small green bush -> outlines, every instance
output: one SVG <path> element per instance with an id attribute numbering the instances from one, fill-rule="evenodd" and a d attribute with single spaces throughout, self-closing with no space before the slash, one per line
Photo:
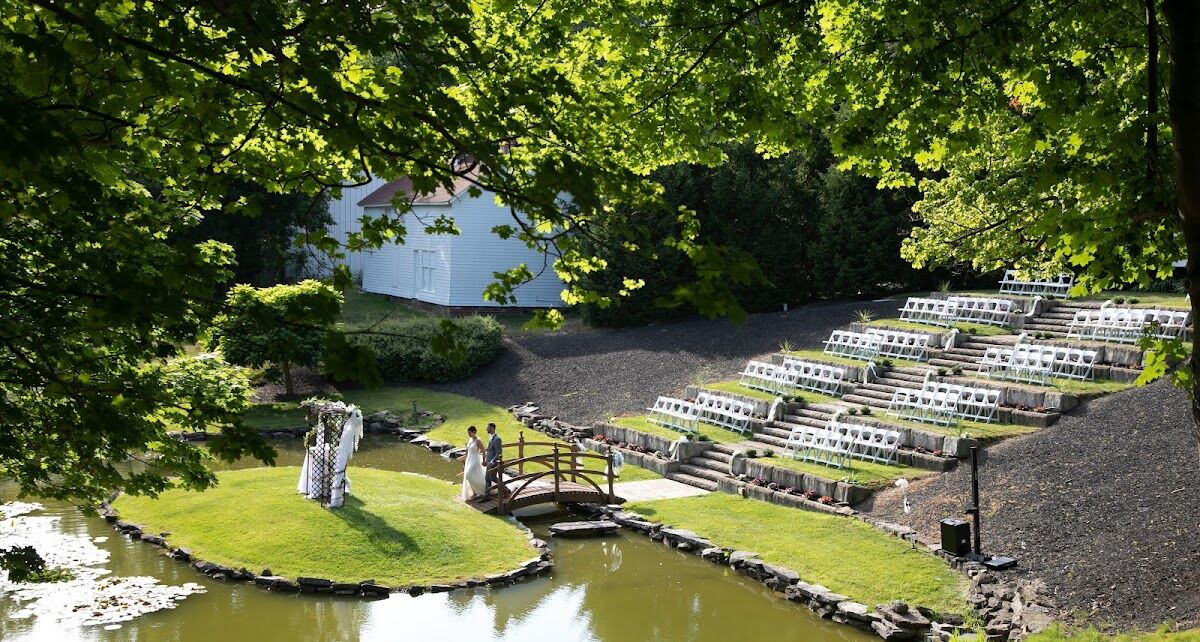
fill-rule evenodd
<path id="1" fill-rule="evenodd" d="M 471 316 L 452 320 L 428 317 L 390 320 L 376 324 L 363 334 L 348 333 L 349 341 L 373 350 L 382 377 L 391 382 L 446 382 L 465 378 L 496 358 L 503 348 L 503 328 L 492 316 Z"/>

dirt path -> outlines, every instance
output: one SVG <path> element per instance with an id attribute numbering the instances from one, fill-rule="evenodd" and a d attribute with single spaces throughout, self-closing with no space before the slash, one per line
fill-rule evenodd
<path id="1" fill-rule="evenodd" d="M 871 302 L 859 301 L 805 306 L 786 312 L 752 315 L 745 325 L 736 326 L 725 320 L 698 320 L 608 331 L 527 335 L 508 341 L 508 348 L 497 360 L 465 381 L 435 386 L 439 390 L 473 396 L 503 407 L 530 400 L 567 421 L 583 423 L 604 419 L 616 413 L 639 411 L 652 403 L 657 395 L 680 390 L 700 374 L 733 379 L 750 357 L 775 351 L 784 339 L 799 347 L 819 347 L 832 330 L 850 324 L 857 309 L 870 309 L 878 316 L 895 316 L 898 300 Z"/>
<path id="2" fill-rule="evenodd" d="M 1200 624 L 1200 465 L 1185 395 L 1162 382 L 1143 389 L 1134 389 L 1091 402 L 1047 429 L 988 448 L 981 466 L 984 551 L 1018 557 L 1022 571 L 1046 580 L 1065 612 L 1098 625 L 1151 628 L 1168 621 L 1194 626 Z M 968 498 L 968 467 L 962 466 L 952 473 L 914 483 L 908 490 L 913 512 L 904 517 L 898 492 L 893 490 L 877 495 L 872 506 L 861 507 L 878 517 L 907 524 L 934 538 L 939 519 L 960 513 Z"/>

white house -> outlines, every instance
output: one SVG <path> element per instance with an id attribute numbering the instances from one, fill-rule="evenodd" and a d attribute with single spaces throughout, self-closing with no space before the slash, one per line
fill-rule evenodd
<path id="1" fill-rule="evenodd" d="M 493 193 L 485 191 L 474 197 L 468 193 L 469 181 L 459 178 L 452 191 L 440 187 L 431 194 L 413 195 L 410 180 L 405 178 L 391 181 L 375 180 L 366 186 L 344 190 L 340 199 L 330 202 L 331 234 L 343 242 L 347 233 L 359 229 L 361 216 L 378 216 L 394 213 L 393 200 L 396 196 L 411 203 L 411 210 L 400 218 L 406 230 L 403 244 L 386 244 L 378 249 L 348 255 L 345 261 L 353 273 L 361 272 L 363 291 L 451 307 L 491 307 L 499 304 L 482 298 L 486 286 L 495 280 L 494 274 L 524 264 L 536 277 L 515 289 L 516 307 L 539 308 L 564 306 L 560 294 L 565 287 L 552 267 L 553 258 L 527 246 L 517 238 L 501 239 L 491 231 L 495 226 L 513 223 L 509 210 L 497 204 Z M 451 217 L 461 234 L 427 234 L 424 228 L 441 215 Z"/>

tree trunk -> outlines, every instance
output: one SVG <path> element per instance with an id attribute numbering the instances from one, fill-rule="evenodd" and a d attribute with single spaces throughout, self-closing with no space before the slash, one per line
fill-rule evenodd
<path id="1" fill-rule="evenodd" d="M 288 399 L 291 399 L 295 395 L 292 375 L 289 362 L 286 361 L 282 363 L 282 368 L 284 376 L 285 388 L 285 394 Z"/>
<path id="2" fill-rule="evenodd" d="M 1200 219 L 1200 3 L 1193 0 L 1165 0 L 1163 7 L 1170 33 L 1170 77 L 1168 106 L 1172 130 L 1177 191 L 1177 205 L 1187 249 L 1187 290 L 1190 296 L 1193 325 L 1200 321 Z M 1200 441 L 1200 358 L 1200 336 L 1193 331 L 1193 351 L 1189 366 L 1192 373 L 1192 387 L 1190 395 L 1194 431 Z"/>

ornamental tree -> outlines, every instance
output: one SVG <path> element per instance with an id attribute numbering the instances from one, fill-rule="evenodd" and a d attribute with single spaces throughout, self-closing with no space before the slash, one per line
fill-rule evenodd
<path id="1" fill-rule="evenodd" d="M 226 359 L 233 364 L 265 369 L 266 379 L 274 381 L 283 380 L 288 398 L 295 396 L 293 373 L 294 367 L 315 367 L 319 365 L 325 352 L 325 344 L 339 318 L 343 301 L 342 294 L 327 284 L 312 279 L 295 284 L 286 284 L 263 288 L 239 285 L 230 290 L 226 298 L 226 311 L 216 319 L 213 339 Z"/>

